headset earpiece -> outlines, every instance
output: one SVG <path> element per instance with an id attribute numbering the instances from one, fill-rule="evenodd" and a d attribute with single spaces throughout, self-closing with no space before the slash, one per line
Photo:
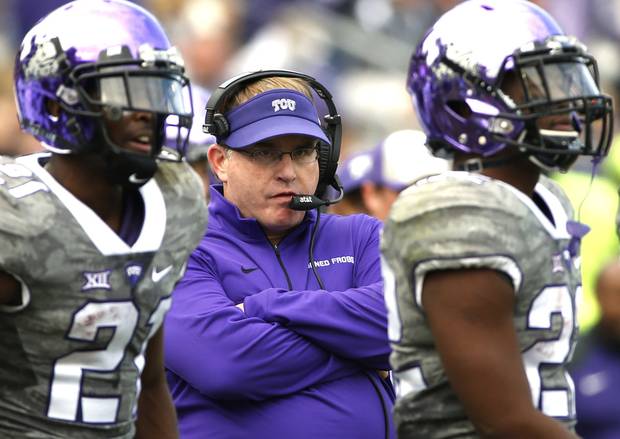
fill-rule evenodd
<path id="1" fill-rule="evenodd" d="M 330 114 L 324 116 L 325 130 L 327 137 L 331 140 L 331 145 L 327 144 L 321 143 L 319 151 L 319 183 L 317 187 L 316 195 L 321 196 L 329 186 L 337 188 L 337 183 L 335 178 L 340 154 L 341 132 L 341 120 L 338 114 L 330 108 Z M 330 98 L 325 98 L 323 90 L 321 93 L 316 92 L 329 104 L 334 105 Z"/>
<path id="2" fill-rule="evenodd" d="M 340 152 L 339 143 L 334 142 L 334 133 L 327 130 L 325 130 L 328 138 L 332 141 L 332 145 L 320 141 L 319 150 L 319 156 L 318 160 L 319 164 L 319 181 L 315 195 L 321 197 L 329 186 L 334 186 L 335 182 L 334 178 L 336 174 Z"/>
<path id="3" fill-rule="evenodd" d="M 323 142 L 320 142 L 319 147 L 318 161 L 319 167 L 319 180 L 316 193 L 317 196 L 321 196 L 329 185 L 330 183 L 329 174 L 330 168 L 331 146 Z"/>
<path id="4" fill-rule="evenodd" d="M 230 127 L 228 122 L 226 118 L 223 114 L 219 113 L 215 113 L 213 117 L 212 124 L 214 132 L 211 133 L 219 139 L 225 137 L 229 134 Z"/>

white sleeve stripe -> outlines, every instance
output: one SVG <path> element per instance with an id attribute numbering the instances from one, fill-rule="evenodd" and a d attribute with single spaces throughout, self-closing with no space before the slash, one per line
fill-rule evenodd
<path id="1" fill-rule="evenodd" d="M 454 269 L 488 268 L 497 270 L 509 276 L 512 281 L 515 293 L 518 291 L 521 285 L 523 276 L 521 271 L 516 262 L 507 256 L 493 255 L 491 256 L 484 256 L 449 259 L 437 259 L 427 260 L 418 264 L 415 268 L 414 272 L 415 280 L 415 300 L 420 309 L 423 309 L 422 302 L 422 292 L 423 284 L 426 273 L 437 270 Z"/>
<path id="2" fill-rule="evenodd" d="M 532 199 L 519 190 L 508 184 L 501 181 L 497 181 L 512 192 L 520 199 L 522 203 L 528 207 L 541 224 L 554 239 L 570 239 L 571 236 L 567 233 L 566 226 L 567 220 L 569 219 L 559 199 L 548 189 L 540 182 L 535 186 L 535 192 L 542 198 L 549 209 L 554 220 L 553 224 L 535 203 Z"/>

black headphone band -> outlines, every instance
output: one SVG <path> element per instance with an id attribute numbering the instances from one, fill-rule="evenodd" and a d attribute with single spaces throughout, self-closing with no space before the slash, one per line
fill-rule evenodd
<path id="1" fill-rule="evenodd" d="M 313 77 L 302 73 L 290 70 L 260 70 L 239 75 L 229 79 L 217 87 L 211 95 L 206 105 L 205 121 L 203 127 L 203 132 L 213 134 L 218 142 L 227 135 L 229 127 L 228 123 L 220 107 L 239 91 L 247 84 L 265 78 L 276 77 L 297 78 L 305 81 L 325 103 L 329 113 L 323 117 L 325 131 L 331 143 L 326 150 L 321 149 L 319 156 L 319 164 L 320 174 L 317 194 L 322 193 L 326 187 L 333 184 L 339 158 L 342 133 L 341 119 L 329 90 Z"/>

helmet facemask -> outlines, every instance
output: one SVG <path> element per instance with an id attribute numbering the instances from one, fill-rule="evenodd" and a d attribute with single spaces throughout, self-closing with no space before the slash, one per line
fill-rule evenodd
<path id="1" fill-rule="evenodd" d="M 516 147 L 530 156 L 533 162 L 545 169 L 558 168 L 563 171 L 569 168 L 579 156 L 592 156 L 596 161 L 607 154 L 612 134 L 612 99 L 601 94 L 598 88 L 598 72 L 596 62 L 591 56 L 586 54 L 582 46 L 564 37 L 551 37 L 544 42 L 532 44 L 532 47 L 517 51 L 505 61 L 498 79 L 498 88 L 504 92 L 502 97 L 511 111 L 500 113 L 490 120 L 489 131 L 494 139 Z M 523 125 L 523 133 L 517 138 L 506 136 L 506 127 Z"/>
<path id="2" fill-rule="evenodd" d="M 592 156 L 595 161 L 600 160 L 607 152 L 611 140 L 613 119 L 611 98 L 599 93 L 597 63 L 576 39 L 560 35 L 552 35 L 536 42 L 528 43 L 504 57 L 494 71 L 469 56 L 467 47 L 457 49 L 457 44 L 437 38 L 419 46 L 411 61 L 408 86 L 415 107 L 427 134 L 427 144 L 436 156 L 450 158 L 455 151 L 486 157 L 494 156 L 507 147 L 512 147 L 519 153 L 525 154 L 540 168 L 567 170 L 579 156 Z"/>
<path id="3" fill-rule="evenodd" d="M 24 130 L 34 135 L 49 150 L 55 153 L 89 155 L 96 162 L 126 160 L 126 170 L 134 166 L 144 174 L 151 174 L 156 167 L 156 159 L 181 160 L 193 113 L 188 80 L 184 74 L 183 62 L 177 51 L 173 48 L 162 26 L 152 14 L 137 4 L 123 0 L 90 0 L 70 2 L 52 11 L 31 28 L 24 37 L 15 61 L 14 86 L 20 124 Z M 163 133 L 166 124 L 171 132 L 176 130 L 177 152 L 162 149 Z M 149 130 L 144 120 L 136 121 L 135 115 L 147 115 L 153 125 Z M 139 164 L 149 162 L 146 168 Z M 115 135 L 121 136 L 115 142 Z"/>
<path id="4" fill-rule="evenodd" d="M 105 155 L 109 178 L 118 183 L 134 185 L 140 185 L 149 180 L 157 169 L 156 159 L 177 161 L 181 160 L 186 145 L 193 114 L 189 84 L 175 50 L 158 51 L 146 46 L 141 47 L 139 59 L 134 59 L 126 46 L 118 48 L 109 48 L 101 52 L 97 62 L 81 64 L 74 68 L 68 76 L 68 85 L 61 87 L 60 96 L 63 110 L 77 119 L 88 119 L 93 128 L 92 140 L 82 145 L 82 149 L 72 152 L 95 152 Z M 113 138 L 109 125 L 120 122 L 129 113 L 144 113 L 150 120 L 150 133 L 142 135 L 138 141 L 151 144 L 148 150 L 143 153 L 121 147 Z M 176 133 L 176 144 L 174 150 L 162 149 L 165 129 Z M 84 123 L 74 125 L 82 127 Z"/>

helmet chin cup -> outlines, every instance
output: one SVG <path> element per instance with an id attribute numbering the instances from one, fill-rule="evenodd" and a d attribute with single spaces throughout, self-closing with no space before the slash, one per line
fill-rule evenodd
<path id="1" fill-rule="evenodd" d="M 527 158 L 538 167 L 547 172 L 552 172 L 557 170 L 563 173 L 568 171 L 568 170 L 575 162 L 579 156 L 577 155 L 563 155 L 544 153 L 530 153 Z"/>
<path id="2" fill-rule="evenodd" d="M 148 156 L 140 156 L 136 154 L 121 152 L 117 152 L 109 150 L 105 155 L 105 173 L 107 178 L 111 183 L 120 185 L 127 188 L 139 188 L 150 180 L 154 175 L 157 170 L 158 166 L 154 157 Z"/>
<path id="3" fill-rule="evenodd" d="M 531 161 L 543 169 L 550 172 L 556 169 L 562 172 L 566 172 L 571 167 L 581 154 L 584 148 L 583 144 L 580 140 L 577 132 L 568 132 L 560 131 L 539 129 L 541 143 L 546 146 L 539 151 L 528 151 Z"/>

